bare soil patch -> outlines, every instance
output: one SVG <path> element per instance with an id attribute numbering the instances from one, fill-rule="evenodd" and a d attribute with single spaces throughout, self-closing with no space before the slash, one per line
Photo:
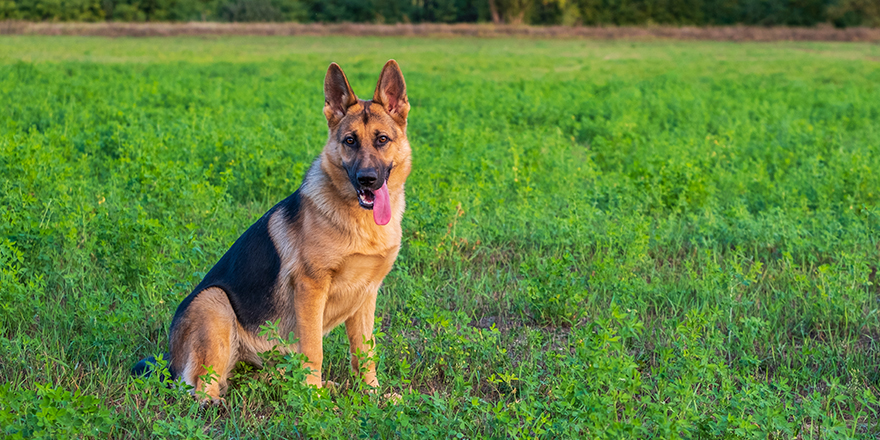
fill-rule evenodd
<path id="1" fill-rule="evenodd" d="M 200 22 L 178 23 L 122 23 L 116 22 L 76 23 L 0 21 L 0 34 L 15 35 L 66 35 L 124 37 L 247 35 L 281 36 L 302 35 L 406 36 L 443 37 L 489 37 L 570 38 L 597 39 L 601 40 L 622 39 L 650 40 L 657 39 L 735 41 L 847 41 L 880 42 L 880 28 L 853 28 L 839 29 L 828 26 L 809 28 L 738 26 L 714 27 L 675 27 L 655 26 L 645 27 L 623 26 L 591 27 L 503 25 L 485 24 L 395 24 L 391 25 L 342 23 L 338 24 L 300 23 L 212 23 Z"/>

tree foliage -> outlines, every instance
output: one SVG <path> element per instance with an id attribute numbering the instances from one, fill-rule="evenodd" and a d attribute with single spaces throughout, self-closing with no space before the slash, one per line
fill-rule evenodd
<path id="1" fill-rule="evenodd" d="M 677 25 L 729 25 L 733 24 L 807 26 L 830 22 L 837 26 L 880 26 L 880 1 L 876 0 L 325 0 L 0 0 L 0 19 L 63 21 L 228 21 L 232 22 L 265 21 L 393 23 L 463 23 L 486 22 L 543 25 L 634 25 L 656 24 Z"/>

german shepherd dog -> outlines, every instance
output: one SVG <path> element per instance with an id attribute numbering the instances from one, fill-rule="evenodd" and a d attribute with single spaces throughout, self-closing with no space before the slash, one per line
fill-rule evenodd
<path id="1" fill-rule="evenodd" d="M 404 183 L 411 170 L 411 149 L 405 132 L 409 107 L 404 79 L 398 64 L 393 60 L 386 62 L 371 100 L 358 100 L 339 65 L 330 64 L 324 82 L 324 111 L 330 134 L 321 154 L 313 163 L 298 190 L 276 205 L 245 231 L 179 306 L 170 325 L 170 353 L 166 354 L 170 373 L 218 404 L 226 390 L 228 375 L 239 360 L 258 366 L 262 365 L 258 353 L 273 349 L 274 343 L 259 335 L 261 324 L 277 321 L 281 336 L 293 332 L 299 343 L 278 349 L 283 352 L 296 351 L 305 355 L 311 372 L 305 382 L 322 387 L 323 336 L 344 321 L 350 345 L 351 367 L 371 387 L 378 387 L 375 363 L 372 359 L 374 316 L 378 289 L 398 255 L 402 237 L 401 220 L 405 208 Z M 149 375 L 156 360 L 152 357 L 140 361 L 131 371 L 136 375 Z M 201 380 L 211 366 L 218 376 L 209 381 Z M 365 365 L 358 365 L 358 351 L 367 355 Z"/>

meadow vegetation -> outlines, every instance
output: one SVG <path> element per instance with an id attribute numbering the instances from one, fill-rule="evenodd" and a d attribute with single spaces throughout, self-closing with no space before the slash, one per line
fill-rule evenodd
<path id="1" fill-rule="evenodd" d="M 867 44 L 578 41 L 297 37 L 125 39 L 3 36 L 0 45 L 0 387 L 0 432 L 7 438 L 413 438 L 874 438 L 878 436 L 880 210 L 880 46 Z M 334 393 L 303 386 L 298 356 L 264 355 L 288 367 L 285 371 L 238 368 L 224 407 L 201 410 L 195 399 L 152 378 L 132 379 L 128 369 L 138 358 L 167 351 L 167 328 L 177 305 L 247 226 L 295 189 L 326 138 L 321 84 L 329 61 L 340 62 L 358 94 L 370 95 L 383 62 L 394 57 L 404 70 L 412 107 L 409 130 L 414 156 L 401 255 L 379 294 L 377 331 L 381 394 L 367 394 L 348 370 L 347 339 L 339 327 L 325 339 L 325 375 L 343 385 Z M 380 396 L 391 390 L 403 396 L 395 403 Z"/>

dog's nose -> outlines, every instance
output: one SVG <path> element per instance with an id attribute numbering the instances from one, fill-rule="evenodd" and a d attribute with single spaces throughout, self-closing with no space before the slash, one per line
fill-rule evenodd
<path id="1" fill-rule="evenodd" d="M 356 178 L 359 184 L 365 187 L 372 187 L 378 179 L 378 172 L 376 168 L 366 168 L 358 170 Z"/>

